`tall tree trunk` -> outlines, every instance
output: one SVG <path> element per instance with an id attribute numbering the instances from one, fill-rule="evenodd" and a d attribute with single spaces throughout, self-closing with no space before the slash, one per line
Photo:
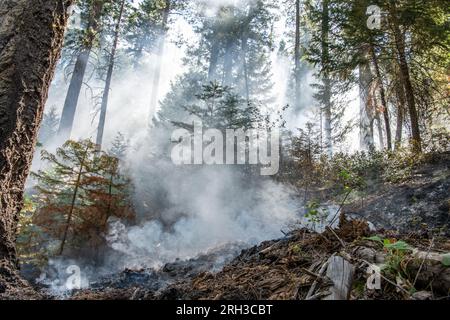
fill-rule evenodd
<path id="1" fill-rule="evenodd" d="M 394 33 L 394 40 L 397 51 L 400 70 L 401 81 L 404 87 L 410 118 L 412 138 L 412 143 L 413 151 L 420 153 L 422 150 L 420 128 L 419 127 L 418 115 L 416 107 L 416 102 L 413 88 L 410 76 L 410 72 L 406 54 L 406 48 L 404 36 L 401 32 L 397 15 L 397 10 L 395 0 L 391 0 L 390 11 Z"/>
<path id="2" fill-rule="evenodd" d="M 105 82 L 105 86 L 102 99 L 100 116 L 99 121 L 96 143 L 99 150 L 101 150 L 103 141 L 104 131 L 106 119 L 106 115 L 108 106 L 109 94 L 111 85 L 115 62 L 115 58 L 119 39 L 121 23 L 125 4 L 125 0 L 122 0 L 119 13 L 118 19 L 116 23 L 114 35 L 114 39 L 109 61 L 106 79 Z"/>
<path id="3" fill-rule="evenodd" d="M 244 91 L 247 103 L 247 104 L 250 103 L 250 88 L 248 70 L 247 56 L 248 48 L 248 34 L 246 30 L 243 34 L 242 39 L 241 53 L 242 55 L 242 63 L 244 79 Z"/>
<path id="4" fill-rule="evenodd" d="M 230 86 L 232 85 L 233 77 L 233 66 L 234 44 L 234 40 L 232 35 L 231 34 L 226 42 L 224 61 L 223 86 Z"/>
<path id="5" fill-rule="evenodd" d="M 370 150 L 374 148 L 373 125 L 373 113 L 370 95 L 370 88 L 372 81 L 372 76 L 370 70 L 369 64 L 362 62 L 359 66 L 359 86 L 360 108 L 360 119 L 359 123 L 360 127 L 360 148 L 363 150 Z M 365 54 L 364 49 L 362 53 L 365 59 Z"/>
<path id="6" fill-rule="evenodd" d="M 75 181 L 74 189 L 71 201 L 71 205 L 69 210 L 67 219 L 66 224 L 64 228 L 63 237 L 61 241 L 59 252 L 59 255 L 62 255 L 63 253 L 67 238 L 69 229 L 71 225 L 74 211 L 80 185 L 85 164 L 86 159 L 88 155 L 88 153 L 89 145 L 88 145 L 85 150 L 83 157 L 80 162 L 80 167 L 78 171 L 76 180 Z"/>
<path id="7" fill-rule="evenodd" d="M 381 118 L 379 113 L 376 113 L 376 117 L 375 118 L 377 122 L 377 126 L 378 134 L 380 149 L 383 150 L 385 149 L 384 136 L 382 123 Z"/>
<path id="8" fill-rule="evenodd" d="M 160 35 L 158 40 L 156 56 L 155 62 L 155 71 L 153 76 L 153 80 L 151 92 L 150 103 L 150 121 L 153 117 L 153 113 L 157 106 L 158 102 L 158 96 L 161 78 L 162 62 L 162 57 L 164 53 L 165 43 L 167 35 L 167 29 L 168 21 L 171 9 L 171 0 L 165 0 L 165 6 L 163 10 L 163 14 Z"/>
<path id="9" fill-rule="evenodd" d="M 386 133 L 387 150 L 392 150 L 392 137 L 390 125 L 390 122 L 388 106 L 386 98 L 386 95 L 382 79 L 381 72 L 377 56 L 373 45 L 371 45 L 371 49 L 372 59 L 375 69 L 380 97 L 383 110 L 382 110 L 384 121 Z"/>
<path id="10" fill-rule="evenodd" d="M 295 107 L 296 111 L 300 111 L 300 94 L 301 89 L 300 76 L 301 78 L 300 69 L 301 66 L 300 61 L 301 57 L 300 36 L 301 38 L 300 30 L 301 26 L 300 21 L 301 10 L 300 5 L 300 0 L 296 0 L 296 16 L 295 39 L 295 52 L 294 56 L 295 62 Z"/>
<path id="11" fill-rule="evenodd" d="M 396 128 L 395 145 L 395 149 L 398 150 L 401 146 L 403 127 L 404 117 L 405 107 L 405 103 L 404 88 L 401 84 L 397 83 L 395 87 L 396 91 L 397 117 Z"/>
<path id="12" fill-rule="evenodd" d="M 58 138 L 63 142 L 69 139 L 72 131 L 76 110 L 83 82 L 89 59 L 97 32 L 99 27 L 99 20 L 103 8 L 104 0 L 95 0 L 92 6 L 87 28 L 87 38 L 84 46 L 78 55 L 65 100 L 58 131 Z"/>
<path id="13" fill-rule="evenodd" d="M 208 75 L 208 81 L 216 81 L 217 79 L 217 68 L 220 50 L 220 44 L 218 39 L 214 39 L 213 42 L 211 49 L 210 56 L 209 66 Z"/>
<path id="14" fill-rule="evenodd" d="M 331 100 L 331 80 L 329 76 L 329 65 L 330 61 L 329 50 L 329 33 L 330 29 L 329 4 L 329 0 L 323 0 L 322 5 L 322 31 L 321 35 L 322 59 L 321 57 L 322 63 L 323 83 L 324 87 L 323 98 L 324 108 L 323 106 L 324 115 L 325 141 L 328 156 L 332 157 L 333 152 L 332 145 L 332 127 L 331 123 L 332 119 Z"/>
<path id="15" fill-rule="evenodd" d="M 227 27 L 231 29 L 225 31 L 226 37 L 224 50 L 223 73 L 223 82 L 222 80 L 224 86 L 231 86 L 233 81 L 233 68 L 235 49 L 235 44 L 236 38 L 232 24 Z M 227 18 L 229 21 L 233 21 L 235 17 L 235 9 L 232 5 L 227 8 Z"/>
<path id="16" fill-rule="evenodd" d="M 23 194 L 25 182 L 28 175 L 37 138 L 38 129 L 41 122 L 49 88 L 60 53 L 64 35 L 65 26 L 68 19 L 67 9 L 72 4 L 72 0 L 35 0 L 31 6 L 29 0 L 1 0 L 0 5 L 0 298 L 9 298 L 15 286 L 27 287 L 25 283 L 19 279 L 15 271 L 17 260 L 15 248 L 15 240 L 19 213 L 23 205 Z M 16 290 L 14 294 L 26 296 L 28 290 Z"/>

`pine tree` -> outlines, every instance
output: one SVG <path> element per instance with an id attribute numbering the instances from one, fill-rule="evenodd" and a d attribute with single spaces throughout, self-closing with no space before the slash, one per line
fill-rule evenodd
<path id="1" fill-rule="evenodd" d="M 156 50 L 159 35 L 158 30 L 159 30 L 158 25 L 161 18 L 159 5 L 159 1 L 149 0 L 145 0 L 140 2 L 137 7 L 131 7 L 127 20 L 124 26 L 124 37 L 127 42 L 127 51 L 132 58 L 133 66 L 136 70 L 140 65 L 141 59 L 145 53 L 150 53 Z"/>
<path id="2" fill-rule="evenodd" d="M 251 103 L 248 103 L 233 92 L 231 88 L 222 86 L 215 82 L 211 82 L 210 84 L 203 86 L 203 91 L 197 95 L 198 104 L 185 106 L 184 108 L 190 115 L 194 115 L 201 119 L 204 127 L 222 129 L 237 129 L 241 128 L 248 129 L 261 127 L 264 119 L 257 106 Z M 173 122 L 179 125 L 179 122 Z"/>
<path id="3" fill-rule="evenodd" d="M 118 8 L 116 14 L 117 14 L 116 21 L 114 26 L 113 41 L 110 54 L 108 60 L 107 72 L 106 74 L 105 85 L 102 96 L 100 114 L 96 142 L 99 150 L 101 150 L 103 141 L 104 132 L 106 121 L 106 117 L 111 86 L 113 73 L 116 61 L 116 54 L 118 47 L 122 24 L 122 20 L 125 13 L 125 7 L 127 0 L 121 0 Z"/>
<path id="4" fill-rule="evenodd" d="M 213 17 L 204 17 L 201 13 L 204 8 L 200 5 L 197 9 L 199 13 L 195 20 L 196 27 L 195 31 L 201 36 L 200 46 L 190 48 L 189 55 L 198 57 L 189 61 L 189 66 L 196 70 L 203 70 L 207 75 L 204 83 L 217 81 L 220 85 L 233 87 L 239 95 L 244 97 L 249 101 L 253 101 L 266 105 L 274 101 L 271 89 L 273 85 L 271 68 L 270 53 L 273 48 L 273 42 L 271 36 L 271 29 L 275 18 L 270 10 L 274 6 L 268 1 L 245 1 L 238 7 L 230 5 L 221 7 L 217 15 Z"/>
<path id="5" fill-rule="evenodd" d="M 41 145 L 45 145 L 55 137 L 57 133 L 58 127 L 60 120 L 57 110 L 55 106 L 52 106 L 49 111 L 45 113 L 42 122 L 39 132 L 38 141 Z"/>
<path id="6" fill-rule="evenodd" d="M 75 30 L 67 36 L 66 48 L 71 49 L 72 55 L 76 55 L 76 60 L 72 74 L 62 113 L 60 124 L 58 131 L 58 135 L 63 142 L 70 138 L 79 97 L 88 65 L 91 53 L 95 46 L 102 26 L 101 21 L 104 11 L 106 0 L 80 0 L 78 4 L 81 10 L 81 18 L 84 30 Z"/>
<path id="7" fill-rule="evenodd" d="M 43 150 L 41 159 L 52 164 L 49 170 L 33 173 L 33 177 L 39 181 L 36 187 L 38 194 L 38 208 L 34 217 L 34 223 L 39 226 L 53 238 L 59 240 L 59 247 L 56 254 L 62 255 L 68 243 L 86 246 L 90 244 L 97 248 L 99 244 L 99 235 L 106 230 L 109 217 L 128 218 L 132 217 L 132 212 L 129 203 L 125 200 L 127 196 L 126 189 L 129 185 L 128 181 L 119 174 L 118 160 L 103 153 L 99 153 L 95 144 L 88 140 L 77 142 L 68 140 L 54 155 Z"/>
<path id="8" fill-rule="evenodd" d="M 119 131 L 112 142 L 111 147 L 108 151 L 108 154 L 113 157 L 118 158 L 116 159 L 123 160 L 126 156 L 127 151 L 129 148 L 129 140 L 126 139 L 125 135 L 120 132 Z"/>

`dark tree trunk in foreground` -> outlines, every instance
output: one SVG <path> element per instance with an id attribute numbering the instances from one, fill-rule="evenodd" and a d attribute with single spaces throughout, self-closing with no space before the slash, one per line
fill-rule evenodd
<path id="1" fill-rule="evenodd" d="M 104 0 L 96 0 L 92 6 L 92 10 L 87 29 L 88 29 L 87 40 L 85 46 L 78 55 L 72 75 L 65 101 L 58 131 L 58 137 L 63 142 L 70 139 L 70 137 L 73 126 L 76 110 L 87 67 L 94 42 L 99 26 L 99 19 L 103 8 Z"/>
<path id="2" fill-rule="evenodd" d="M 114 35 L 114 40 L 111 53 L 110 55 L 109 62 L 103 95 L 102 99 L 100 115 L 99 123 L 98 127 L 96 143 L 100 151 L 101 150 L 103 141 L 105 122 L 106 124 L 106 116 L 111 85 L 113 72 L 115 64 L 115 58 L 119 39 L 121 23 L 125 4 L 125 0 L 122 0 L 117 23 L 116 23 Z"/>
<path id="3" fill-rule="evenodd" d="M 39 126 L 41 122 L 49 88 L 60 53 L 67 19 L 67 10 L 73 0 L 34 0 L 32 6 L 29 0 L 1 0 L 0 5 L 0 298 L 9 298 L 26 297 L 29 291 L 20 289 L 27 286 L 16 274 L 17 261 L 15 243 L 18 215 L 23 205 L 23 194 L 25 182 L 29 172 Z"/>

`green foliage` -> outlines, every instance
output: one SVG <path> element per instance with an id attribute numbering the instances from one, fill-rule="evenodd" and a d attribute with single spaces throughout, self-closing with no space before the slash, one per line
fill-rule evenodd
<path id="1" fill-rule="evenodd" d="M 386 238 L 383 242 L 384 247 L 388 250 L 392 252 L 394 251 L 397 252 L 402 252 L 411 250 L 411 248 L 406 242 L 402 241 L 396 241 L 392 242 L 391 240 L 387 239 Z"/>
<path id="2" fill-rule="evenodd" d="M 80 27 L 76 26 L 68 29 L 66 34 L 62 59 L 65 64 L 70 64 L 74 58 L 81 52 L 87 48 L 96 48 L 99 44 L 99 40 L 105 16 L 107 15 L 107 11 L 105 9 L 105 4 L 109 1 L 103 0 L 76 0 L 77 10 L 77 14 L 79 14 L 80 22 Z"/>
<path id="3" fill-rule="evenodd" d="M 139 63 L 141 58 L 145 52 L 152 52 L 157 50 L 158 38 L 161 35 L 163 19 L 163 12 L 165 8 L 165 1 L 143 0 L 135 7 L 131 7 L 124 26 L 125 39 L 127 40 L 127 53 L 130 54 L 135 63 L 136 67 Z"/>
<path id="4" fill-rule="evenodd" d="M 42 266 L 46 265 L 49 252 L 43 243 L 46 238 L 43 230 L 33 222 L 33 217 L 35 213 L 37 205 L 30 196 L 26 196 L 24 202 L 24 206 L 19 215 L 16 243 L 16 247 L 21 264 L 32 264 L 38 266 Z"/>
<path id="5" fill-rule="evenodd" d="M 113 157 L 118 158 L 116 159 L 122 160 L 125 158 L 127 150 L 128 150 L 129 146 L 129 140 L 127 140 L 125 136 L 120 132 L 118 132 L 111 144 L 111 148 L 108 150 L 108 154 Z"/>
<path id="6" fill-rule="evenodd" d="M 316 201 L 311 201 L 307 203 L 306 208 L 306 213 L 304 217 L 307 219 L 308 223 L 312 225 L 313 229 L 315 229 L 316 225 L 321 224 L 323 224 L 326 219 L 329 215 L 327 208 L 323 207 L 321 207 L 319 203 Z"/>
<path id="7" fill-rule="evenodd" d="M 380 244 L 384 249 L 388 253 L 383 267 L 383 271 L 389 275 L 393 276 L 395 278 L 397 277 L 404 278 L 404 272 L 402 266 L 402 264 L 405 259 L 412 250 L 409 244 L 401 240 L 389 239 L 384 239 L 378 236 L 372 236 L 364 239 L 376 242 Z"/>
<path id="8" fill-rule="evenodd" d="M 419 123 L 413 126 L 420 126 L 424 146 L 430 153 L 434 149 L 442 149 L 441 144 L 448 145 L 449 129 L 445 124 L 449 121 L 448 107 L 449 103 L 448 86 L 448 72 L 450 64 L 449 50 L 450 46 L 448 1 L 402 1 L 380 0 L 374 1 L 364 0 L 358 1 L 328 0 L 326 1 L 305 1 L 308 23 L 307 31 L 311 36 L 306 47 L 306 55 L 309 62 L 316 66 L 319 74 L 322 78 L 326 75 L 333 80 L 333 95 L 341 97 L 355 86 L 361 86 L 361 79 L 356 71 L 362 66 L 368 67 L 372 84 L 377 88 L 368 90 L 368 95 L 376 101 L 374 105 L 369 101 L 365 103 L 376 117 L 380 117 L 384 107 L 389 109 L 389 116 L 392 124 L 393 115 L 398 115 L 398 110 L 407 107 L 395 91 L 398 84 L 404 81 L 399 71 L 399 49 L 406 57 L 414 102 L 419 118 Z M 381 28 L 372 29 L 367 27 L 368 16 L 367 9 L 370 5 L 377 5 L 382 12 Z M 327 95 L 323 84 L 316 84 L 316 98 L 322 107 L 327 104 Z M 333 99 L 334 127 L 342 125 L 338 99 Z M 385 93 L 386 106 L 379 108 L 381 100 L 381 88 Z M 370 71 L 376 61 L 380 70 L 380 75 Z M 328 13 L 326 16 L 322 6 L 324 2 L 328 4 Z M 322 32 L 328 23 L 330 32 L 326 35 Z M 325 45 L 329 52 L 324 52 Z"/>
<path id="9" fill-rule="evenodd" d="M 42 160 L 49 162 L 50 168 L 31 174 L 38 182 L 36 189 L 37 209 L 33 216 L 33 223 L 38 226 L 46 233 L 48 238 L 61 241 L 58 253 L 62 255 L 66 242 L 70 244 L 73 250 L 87 248 L 97 250 L 104 242 L 102 235 L 107 230 L 109 217 L 115 217 L 125 219 L 131 219 L 134 215 L 128 199 L 130 184 L 128 180 L 119 173 L 118 159 L 97 150 L 97 146 L 89 140 L 79 142 L 68 141 L 53 154 L 42 150 Z"/>
<path id="10" fill-rule="evenodd" d="M 389 182 L 396 183 L 403 182 L 408 180 L 412 177 L 413 171 L 417 167 L 426 160 L 426 155 L 422 154 L 419 155 L 406 148 L 401 148 L 394 152 L 388 153 L 388 158 L 385 162 L 384 172 L 382 172 L 384 179 Z"/>
<path id="11" fill-rule="evenodd" d="M 362 239 L 367 240 L 374 241 L 376 242 L 383 243 L 383 239 L 381 237 L 377 236 L 373 236 L 369 237 L 365 237 Z"/>
<path id="12" fill-rule="evenodd" d="M 224 129 L 234 129 L 243 128 L 245 129 L 261 127 L 264 123 L 264 119 L 258 108 L 251 103 L 248 103 L 244 100 L 239 98 L 239 96 L 232 92 L 231 88 L 222 86 L 215 82 L 211 82 L 210 84 L 203 86 L 203 91 L 197 95 L 198 104 L 183 107 L 190 115 L 194 115 L 201 119 L 205 127 Z"/>
<path id="13" fill-rule="evenodd" d="M 450 267 L 450 254 L 445 254 L 443 257 L 442 264 L 447 267 Z"/>
<path id="14" fill-rule="evenodd" d="M 377 236 L 374 236 L 370 237 L 366 237 L 363 239 L 373 241 L 382 244 L 385 249 L 392 252 L 396 251 L 397 252 L 406 251 L 410 251 L 411 247 L 405 242 L 401 240 L 399 241 L 394 240 L 390 239 L 382 239 L 381 237 Z"/>
<path id="15" fill-rule="evenodd" d="M 57 132 L 60 120 L 58 113 L 55 106 L 52 106 L 49 111 L 45 113 L 43 118 L 39 132 L 38 140 L 40 144 L 39 146 L 41 147 L 45 145 L 47 143 L 53 138 L 54 138 Z"/>
<path id="16" fill-rule="evenodd" d="M 290 249 L 292 253 L 297 255 L 302 253 L 302 250 L 300 245 L 298 244 L 294 244 L 294 245 L 290 247 Z"/>
<path id="17" fill-rule="evenodd" d="M 209 74 L 205 82 L 218 80 L 222 86 L 232 85 L 235 92 L 240 96 L 257 104 L 266 105 L 273 101 L 273 93 L 272 68 L 270 58 L 270 54 L 273 48 L 272 26 L 276 18 L 271 10 L 275 6 L 270 0 L 245 0 L 240 2 L 239 6 L 225 5 L 219 8 L 216 16 L 208 16 L 203 13 L 210 8 L 208 2 L 197 1 L 194 5 L 194 14 L 189 17 L 196 33 L 202 38 L 198 45 L 189 45 L 188 58 L 185 59 L 188 66 L 196 72 L 202 71 Z"/>
<path id="18" fill-rule="evenodd" d="M 319 205 L 317 202 L 313 201 L 311 202 L 309 202 L 306 207 L 307 211 L 306 215 L 304 216 L 311 222 L 316 223 L 320 221 L 319 216 Z"/>

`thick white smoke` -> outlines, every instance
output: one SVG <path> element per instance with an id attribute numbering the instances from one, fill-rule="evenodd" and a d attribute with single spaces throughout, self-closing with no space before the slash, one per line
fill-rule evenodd
<path id="1" fill-rule="evenodd" d="M 183 259 L 190 258 L 226 243 L 244 242 L 250 245 L 265 240 L 283 236 L 282 230 L 298 219 L 298 202 L 293 191 L 287 187 L 270 179 L 256 178 L 257 181 L 248 181 L 243 178 L 241 168 L 232 165 L 224 167 L 206 166 L 201 167 L 187 166 L 176 167 L 168 161 L 149 160 L 148 170 L 144 172 L 131 164 L 130 168 L 137 168 L 135 174 L 141 175 L 141 180 L 135 175 L 136 203 L 143 203 L 140 215 L 141 225 L 126 228 L 119 222 L 112 222 L 109 240 L 111 247 L 126 254 L 125 265 L 136 265 L 156 267 L 179 258 Z"/>
<path id="2" fill-rule="evenodd" d="M 189 258 L 223 244 L 233 242 L 244 242 L 250 244 L 283 236 L 281 230 L 297 220 L 300 208 L 295 192 L 287 187 L 270 179 L 246 182 L 237 166 L 222 168 L 213 167 L 195 168 L 174 168 L 173 164 L 153 153 L 170 139 L 170 135 L 148 135 L 148 119 L 158 110 L 150 110 L 150 99 L 155 56 L 144 56 L 139 69 L 124 69 L 119 63 L 113 80 L 105 128 L 105 148 L 120 130 L 132 143 L 127 159 L 127 166 L 135 184 L 135 202 L 139 217 L 137 226 L 126 226 L 119 221 L 112 222 L 108 240 L 111 247 L 120 253 L 123 259 L 117 260 L 111 258 L 108 263 L 115 263 L 114 267 L 137 266 L 157 267 L 179 258 Z M 182 35 L 190 43 L 197 41 L 191 27 L 184 19 L 174 18 L 162 60 L 162 77 L 159 93 L 160 101 L 169 90 L 171 82 L 184 71 L 182 63 L 186 47 L 180 48 L 169 41 Z M 93 121 L 94 97 L 100 93 L 104 82 L 87 78 L 91 89 L 84 87 L 79 101 L 72 138 L 95 138 L 98 117 Z M 292 69 L 292 62 L 287 59 L 281 59 L 273 53 L 274 79 L 274 94 L 278 99 L 274 107 L 281 108 L 285 103 L 289 75 Z M 60 72 L 55 80 L 47 107 L 55 105 L 61 110 L 68 85 Z M 197 0 L 208 3 L 208 15 L 214 16 L 222 5 L 239 5 L 249 0 Z M 305 83 L 304 99 L 313 107 L 313 93 L 309 84 L 313 82 L 312 75 L 308 74 Z M 299 126 L 306 119 L 304 111 L 291 117 L 288 126 L 293 129 Z M 37 161 L 34 168 L 38 169 L 41 164 Z M 50 151 L 57 147 L 50 145 Z M 285 31 L 279 30 L 280 35 Z"/>

